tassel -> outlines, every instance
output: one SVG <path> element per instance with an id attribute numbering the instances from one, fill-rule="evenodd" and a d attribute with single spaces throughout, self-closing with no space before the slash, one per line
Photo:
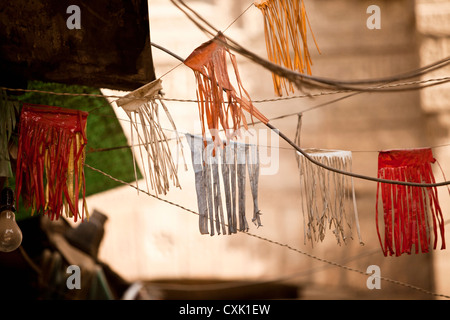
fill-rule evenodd
<path id="1" fill-rule="evenodd" d="M 274 63 L 299 72 L 311 75 L 311 68 L 312 62 L 308 47 L 307 34 L 307 24 L 311 28 L 303 0 L 255 0 L 254 5 L 261 10 L 264 20 L 264 28 L 267 54 L 270 61 Z M 274 74 L 273 75 L 274 91 L 278 96 L 282 96 L 283 89 L 288 94 L 294 91 L 293 84 L 286 79 Z M 316 42 L 314 35 L 312 34 L 317 50 L 320 51 Z"/>
<path id="2" fill-rule="evenodd" d="M 210 131 L 213 140 L 216 145 L 221 145 L 221 140 L 218 134 L 219 127 L 225 130 L 228 140 L 236 136 L 241 127 L 248 128 L 246 119 L 242 109 L 248 112 L 259 120 L 266 124 L 268 123 L 268 119 L 257 110 L 251 102 L 250 96 L 243 86 L 239 74 L 235 57 L 224 44 L 226 40 L 223 34 L 219 33 L 214 39 L 204 43 L 192 52 L 184 62 L 184 64 L 193 70 L 196 78 L 198 104 L 203 137 L 206 137 L 206 125 Z M 228 56 L 232 64 L 238 87 L 238 91 L 233 87 L 229 78 L 226 59 Z"/>
<path id="3" fill-rule="evenodd" d="M 327 170 L 314 164 L 301 154 L 296 153 L 300 171 L 301 189 L 302 191 L 301 196 L 303 207 L 304 233 L 304 243 L 308 239 L 312 244 L 324 240 L 327 228 L 332 229 L 338 244 L 346 243 L 348 238 L 352 239 L 352 234 L 353 216 L 356 224 L 359 241 L 362 246 L 363 244 L 360 232 L 353 179 L 350 177 Z M 323 164 L 340 170 L 351 171 L 352 163 L 352 155 L 350 151 L 313 149 L 304 150 L 310 157 Z"/>
<path id="4" fill-rule="evenodd" d="M 187 140 L 190 147 L 194 172 L 199 216 L 199 229 L 201 234 L 229 234 L 237 233 L 237 231 L 248 231 L 249 227 L 246 218 L 245 196 L 246 180 L 246 171 L 248 171 L 252 193 L 254 213 L 252 220 L 257 227 L 261 226 L 260 213 L 258 206 L 258 200 L 259 152 L 257 146 L 233 142 L 225 143 L 223 148 L 217 148 L 212 139 L 205 139 L 201 136 L 186 135 Z M 222 189 L 224 193 L 225 207 L 223 203 Z"/>
<path id="5" fill-rule="evenodd" d="M 131 143 L 134 147 L 135 134 L 137 137 L 142 164 L 146 163 L 143 160 L 143 154 L 147 153 L 148 174 L 144 168 L 144 176 L 148 191 L 149 189 L 149 182 L 152 189 L 156 191 L 156 197 L 160 194 L 167 194 L 170 188 L 170 179 L 175 187 L 181 188 L 177 174 L 179 166 L 174 164 L 167 137 L 160 124 L 159 107 L 160 103 L 171 125 L 176 136 L 177 147 L 181 147 L 181 152 L 184 160 L 182 145 L 175 124 L 166 106 L 162 100 L 162 81 L 158 79 L 130 93 L 116 101 L 117 105 L 125 111 L 130 121 L 131 127 Z M 136 182 L 138 187 L 138 181 L 136 167 L 136 157 L 133 151 L 133 159 Z M 180 149 L 177 148 L 177 155 Z"/>
<path id="6" fill-rule="evenodd" d="M 445 248 L 444 223 L 436 188 L 426 187 L 427 188 L 384 183 L 378 183 L 377 188 L 376 219 L 378 236 L 384 255 L 399 256 L 404 253 L 411 254 L 412 252 L 419 253 L 419 247 L 422 253 L 428 253 L 433 240 L 432 248 L 436 249 L 439 236 L 441 236 L 441 250 Z M 422 149 L 398 150 L 383 151 L 379 153 L 378 162 L 378 177 L 383 179 L 419 183 L 435 183 L 431 164 L 435 162 L 431 149 L 426 148 Z M 384 244 L 382 240 L 378 219 L 379 211 L 379 193 L 380 189 L 383 209 L 384 233 Z"/>
<path id="7" fill-rule="evenodd" d="M 80 214 L 78 207 L 79 194 L 82 193 L 83 205 L 81 216 L 82 222 L 85 216 L 89 218 L 85 196 L 85 178 L 84 173 L 85 147 L 87 143 L 86 130 L 88 112 L 40 105 L 24 104 L 20 115 L 19 138 L 16 175 L 16 204 L 22 192 L 25 205 L 32 208 L 32 214 L 40 210 L 52 220 L 57 219 L 63 214 L 76 222 Z"/>

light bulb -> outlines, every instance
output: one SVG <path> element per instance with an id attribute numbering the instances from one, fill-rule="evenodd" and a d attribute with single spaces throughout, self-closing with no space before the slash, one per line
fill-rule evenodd
<path id="1" fill-rule="evenodd" d="M 13 191 L 9 188 L 3 189 L 1 194 L 0 221 L 0 251 L 5 252 L 9 252 L 13 251 L 18 248 L 21 244 L 22 240 L 22 233 L 20 229 L 15 220 L 14 196 Z"/>
<path id="2" fill-rule="evenodd" d="M 9 210 L 5 210 L 0 213 L 0 251 L 5 252 L 9 252 L 13 251 L 19 247 L 22 241 L 22 233 L 20 229 L 15 220 L 15 215 L 13 211 Z"/>

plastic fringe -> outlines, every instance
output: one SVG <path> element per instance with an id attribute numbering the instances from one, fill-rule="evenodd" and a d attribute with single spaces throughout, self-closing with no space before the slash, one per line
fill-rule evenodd
<path id="1" fill-rule="evenodd" d="M 376 220 L 378 236 L 384 255 L 399 256 L 403 254 L 419 253 L 419 248 L 422 253 L 428 253 L 431 247 L 436 250 L 439 233 L 441 237 L 441 249 L 445 249 L 444 221 L 438 198 L 437 188 L 428 187 L 424 188 L 382 183 L 377 184 Z M 391 180 L 421 183 L 435 183 L 431 164 L 436 161 L 433 157 L 432 150 L 428 148 L 421 149 L 380 151 L 378 159 L 378 177 Z M 381 194 L 384 228 L 384 236 L 382 241 L 379 223 L 379 202 L 380 190 Z"/>
<path id="2" fill-rule="evenodd" d="M 352 234 L 352 227 L 354 222 L 356 223 L 357 231 L 360 244 L 363 245 L 360 231 L 353 178 L 336 173 L 325 169 L 314 164 L 301 154 L 297 152 L 297 159 L 300 171 L 301 191 L 301 195 L 304 226 L 304 242 L 310 241 L 313 246 L 315 242 L 324 241 L 327 228 L 332 230 L 338 244 L 347 243 L 347 239 L 353 239 Z M 350 151 L 315 149 L 306 149 L 305 152 L 312 158 L 321 163 L 334 168 L 347 171 L 351 171 L 352 165 L 352 155 Z"/>
<path id="3" fill-rule="evenodd" d="M 206 138 L 206 126 L 210 131 L 213 140 L 218 146 L 222 143 L 218 133 L 220 127 L 224 129 L 228 141 L 238 135 L 241 127 L 248 129 L 247 122 L 243 110 L 249 112 L 252 118 L 255 117 L 264 123 L 268 123 L 268 119 L 258 111 L 252 103 L 249 95 L 243 86 L 240 77 L 235 56 L 230 52 L 224 44 L 226 40 L 223 34 L 219 33 L 214 39 L 204 43 L 193 51 L 190 55 L 183 63 L 193 70 L 196 78 L 199 113 L 202 126 L 202 135 Z M 232 65 L 238 88 L 236 90 L 231 83 L 227 67 L 227 55 Z"/>
<path id="4" fill-rule="evenodd" d="M 141 158 L 147 190 L 152 189 L 156 192 L 156 197 L 160 194 L 167 194 L 170 188 L 170 180 L 175 187 L 181 188 L 178 177 L 178 164 L 174 163 L 167 137 L 163 129 L 160 124 L 160 104 L 163 109 L 167 118 L 172 126 L 177 144 L 177 159 L 180 151 L 184 161 L 183 147 L 174 122 L 165 104 L 161 99 L 162 95 L 162 80 L 158 79 L 146 85 L 117 100 L 116 104 L 125 111 L 130 121 L 131 143 L 134 147 L 136 136 L 139 147 L 139 154 Z M 133 160 L 136 183 L 138 187 L 138 181 L 136 165 L 137 163 L 135 152 L 133 152 Z M 144 155 L 146 155 L 146 161 L 144 161 Z"/>
<path id="5" fill-rule="evenodd" d="M 32 208 L 32 213 L 41 212 L 52 220 L 57 219 L 63 214 L 75 221 L 79 218 L 90 218 L 85 197 L 85 177 L 84 173 L 85 147 L 87 143 L 86 130 L 88 112 L 48 106 L 36 105 L 24 103 L 20 116 L 19 139 L 16 175 L 16 203 L 19 204 L 19 196 L 22 195 L 25 205 Z M 80 192 L 83 201 L 81 213 L 78 207 Z"/>
<path id="6" fill-rule="evenodd" d="M 312 62 L 308 47 L 307 32 L 307 25 L 308 25 L 317 49 L 320 52 L 310 25 L 303 0 L 258 0 L 254 2 L 255 6 L 261 10 L 263 16 L 266 47 L 268 58 L 271 62 L 299 72 L 311 75 L 311 68 Z M 288 94 L 295 91 L 293 84 L 286 79 L 273 73 L 273 77 L 274 91 L 278 96 L 282 96 L 283 90 Z"/>
<path id="7" fill-rule="evenodd" d="M 208 234 L 212 236 L 216 234 L 233 234 L 239 231 L 248 231 L 249 227 L 246 216 L 246 171 L 248 171 L 253 201 L 253 213 L 252 222 L 258 227 L 262 225 L 260 217 L 261 213 L 258 207 L 258 201 L 259 151 L 257 145 L 244 144 L 232 141 L 224 144 L 223 148 L 217 148 L 211 139 L 206 140 L 201 136 L 186 135 L 187 141 L 191 149 L 192 162 L 195 175 L 195 182 L 199 215 L 199 229 L 201 234 Z"/>

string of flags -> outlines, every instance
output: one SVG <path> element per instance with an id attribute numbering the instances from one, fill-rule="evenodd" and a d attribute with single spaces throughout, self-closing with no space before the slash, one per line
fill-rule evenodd
<path id="1" fill-rule="evenodd" d="M 199 230 L 201 234 L 232 234 L 249 229 L 246 213 L 246 187 L 248 174 L 253 205 L 252 222 L 258 227 L 262 226 L 258 198 L 260 162 L 258 145 L 237 142 L 241 129 L 249 129 L 244 111 L 266 125 L 269 121 L 253 104 L 249 94 L 242 84 L 236 59 L 226 46 L 226 39 L 220 31 L 215 37 L 196 48 L 183 63 L 194 72 L 197 88 L 198 107 L 203 135 L 185 134 L 191 153 L 199 215 Z M 24 103 L 20 112 L 16 178 L 16 198 L 22 197 L 26 205 L 31 207 L 33 213 L 41 212 L 52 220 L 64 215 L 70 218 L 83 220 L 89 216 L 85 195 L 84 161 L 87 138 L 86 127 L 88 112 Z M 436 188 L 406 186 L 379 182 L 377 186 L 376 225 L 381 247 L 385 256 L 426 252 L 437 247 L 437 241 L 441 239 L 441 249 L 445 249 L 444 225 Z M 305 240 L 312 244 L 325 240 L 326 230 L 331 228 L 338 244 L 345 244 L 353 238 L 352 229 L 356 225 L 358 240 L 362 244 L 353 178 L 319 167 L 297 152 Z M 140 144 L 139 156 L 148 169 L 144 174 L 148 190 L 153 189 L 157 195 L 168 193 L 171 184 L 179 188 L 178 170 L 169 147 L 168 140 L 160 124 L 161 108 L 176 134 L 176 142 L 182 153 L 182 146 L 175 123 L 161 98 L 163 94 L 161 80 L 156 80 L 117 100 L 117 106 L 124 110 L 130 121 L 131 145 Z M 311 58 L 308 50 L 306 29 L 309 23 L 303 1 L 283 0 L 254 1 L 263 14 L 268 59 L 289 69 L 310 73 Z M 424 183 L 434 183 L 431 165 L 435 160 L 430 149 L 383 151 L 379 153 L 378 174 L 379 179 Z M 348 172 L 352 171 L 352 154 L 348 150 L 306 149 L 308 156 L 327 166 Z M 273 74 L 275 94 L 292 91 L 293 87 L 288 81 Z M 11 133 L 12 123 L 8 123 L 8 129 L 0 131 L 3 145 L 5 136 Z M 227 64 L 231 64 L 237 88 L 232 85 Z M 137 182 L 137 152 L 133 152 L 133 160 Z M 6 156 L 2 154 L 0 172 L 7 171 L 3 165 Z M 300 143 L 299 131 L 301 127 L 299 120 L 296 142 Z M 384 238 L 381 231 L 379 219 L 384 222 Z M 224 130 L 226 139 L 219 137 L 219 130 Z M 7 110 L 7 117 L 11 117 L 15 110 Z M 77 206 L 81 198 L 81 211 Z M 211 136 L 207 137 L 207 128 Z"/>

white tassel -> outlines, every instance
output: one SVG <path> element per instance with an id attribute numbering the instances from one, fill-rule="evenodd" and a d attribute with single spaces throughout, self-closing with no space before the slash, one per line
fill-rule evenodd
<path id="1" fill-rule="evenodd" d="M 151 188 L 155 191 L 157 196 L 160 194 L 165 194 L 169 191 L 170 185 L 169 180 L 172 180 L 174 186 L 180 188 L 177 172 L 179 166 L 174 164 L 167 137 L 163 129 L 160 124 L 159 107 L 161 105 L 171 125 L 176 136 L 177 146 L 177 155 L 180 147 L 184 159 L 181 141 L 177 132 L 175 124 L 167 108 L 161 99 L 162 93 L 162 87 L 161 80 L 158 79 L 132 92 L 116 101 L 117 105 L 123 109 L 129 118 L 131 125 L 131 142 L 134 147 L 135 135 L 138 137 L 136 143 L 140 145 L 139 151 L 144 170 L 143 174 L 149 192 L 149 182 Z M 133 158 L 136 182 L 138 184 L 135 155 L 133 151 Z M 148 173 L 146 172 L 144 158 L 145 153 L 147 156 Z"/>
<path id="2" fill-rule="evenodd" d="M 297 158 L 300 170 L 301 190 L 301 195 L 303 206 L 303 211 L 305 242 L 307 238 L 312 244 L 324 240 L 327 228 L 332 229 L 338 244 L 346 243 L 348 238 L 352 238 L 352 232 L 353 218 L 355 221 L 360 244 L 363 244 L 360 233 L 358 214 L 357 210 L 353 178 L 333 172 L 318 166 L 307 159 L 302 154 L 297 152 Z M 313 159 L 327 166 L 337 169 L 350 172 L 352 167 L 352 155 L 350 151 L 310 149 L 304 151 Z"/>

